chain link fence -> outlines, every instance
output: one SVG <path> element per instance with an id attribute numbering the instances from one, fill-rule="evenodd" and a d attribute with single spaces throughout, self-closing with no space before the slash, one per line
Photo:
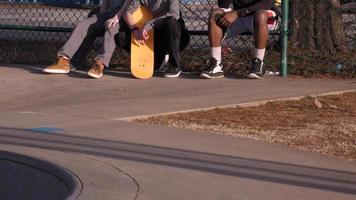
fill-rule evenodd
<path id="1" fill-rule="evenodd" d="M 61 7 L 53 6 L 49 4 L 37 3 L 7 2 L 0 2 L 0 26 L 2 29 L 0 33 L 0 62 L 9 63 L 45 64 L 51 63 L 55 59 L 57 50 L 60 48 L 69 36 L 71 31 L 75 24 L 84 19 L 85 19 L 90 9 L 78 7 L 76 8 Z"/>
<path id="2" fill-rule="evenodd" d="M 80 21 L 85 19 L 90 11 L 100 4 L 100 2 L 89 0 L 61 0 L 61 3 L 57 0 L 0 0 L 0 63 L 47 64 L 52 63 L 56 58 L 56 53 L 68 38 L 73 27 Z M 217 5 L 216 0 L 181 0 L 181 7 L 182 16 L 191 35 L 191 41 L 187 48 L 183 53 L 184 60 L 188 60 L 190 63 L 182 63 L 185 65 L 195 66 L 194 63 L 199 67 L 208 54 L 208 50 L 207 23 L 210 10 Z M 250 52 L 253 46 L 251 35 L 245 35 L 224 42 L 224 46 L 229 47 L 234 51 L 239 51 L 243 53 Z M 129 54 L 118 47 L 112 59 L 111 66 L 119 66 L 128 67 Z M 274 34 L 269 41 L 269 53 L 274 52 L 278 53 L 279 48 L 278 43 L 279 39 L 278 34 Z M 77 64 L 81 66 L 89 65 L 94 53 L 93 50 L 89 55 L 88 59 L 83 63 L 81 59 Z M 118 40 L 122 42 L 123 35 L 119 33 Z M 276 68 L 280 64 L 277 57 Z M 101 43 L 99 38 L 96 44 Z M 94 49 L 99 45 L 94 45 Z"/>
<path id="3" fill-rule="evenodd" d="M 353 14 L 351 11 L 350 13 L 346 13 L 343 15 L 344 25 L 345 23 L 346 37 L 346 42 L 350 48 L 352 48 L 356 47 L 356 9 Z"/>

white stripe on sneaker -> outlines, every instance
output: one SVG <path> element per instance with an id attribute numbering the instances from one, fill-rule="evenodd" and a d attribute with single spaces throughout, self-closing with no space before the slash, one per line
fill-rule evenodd
<path id="1" fill-rule="evenodd" d="M 41 70 L 46 73 L 59 74 L 66 74 L 70 72 L 70 70 L 60 69 L 50 69 L 44 68 L 46 69 Z"/>
<path id="2" fill-rule="evenodd" d="M 249 79 L 263 79 L 263 78 L 254 73 L 250 73 L 248 76 Z"/>

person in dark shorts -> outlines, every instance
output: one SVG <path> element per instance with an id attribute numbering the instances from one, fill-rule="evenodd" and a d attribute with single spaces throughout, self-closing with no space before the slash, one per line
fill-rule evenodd
<path id="1" fill-rule="evenodd" d="M 221 40 L 232 38 L 238 35 L 248 33 L 252 33 L 254 38 L 254 53 L 248 77 L 252 79 L 258 79 L 262 78 L 265 72 L 264 63 L 265 50 L 266 48 L 269 35 L 269 30 L 275 30 L 277 27 L 276 13 L 273 9 L 273 0 L 218 0 L 219 8 L 212 10 L 210 15 L 208 33 L 209 33 L 210 53 L 210 58 L 200 76 L 207 79 L 220 78 L 224 76 L 222 61 L 221 46 Z M 229 8 L 232 2 L 234 8 Z"/>

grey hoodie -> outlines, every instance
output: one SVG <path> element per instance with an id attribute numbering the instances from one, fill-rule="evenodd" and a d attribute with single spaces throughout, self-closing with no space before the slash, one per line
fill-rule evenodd
<path id="1" fill-rule="evenodd" d="M 153 28 L 154 28 L 156 22 L 168 17 L 172 17 L 178 20 L 180 15 L 180 5 L 179 0 L 132 0 L 128 6 L 127 11 L 131 14 L 135 12 L 141 5 L 144 5 L 148 7 L 152 13 L 154 17 L 154 19 L 146 23 L 144 29 L 149 30 Z"/>

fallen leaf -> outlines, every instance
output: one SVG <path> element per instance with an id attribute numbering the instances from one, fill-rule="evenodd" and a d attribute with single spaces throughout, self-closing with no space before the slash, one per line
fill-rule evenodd
<path id="1" fill-rule="evenodd" d="M 338 109 L 339 108 L 335 105 L 331 104 L 329 104 L 329 107 L 334 109 Z"/>
<path id="2" fill-rule="evenodd" d="M 323 106 L 321 102 L 316 98 L 315 97 L 314 103 L 317 109 L 321 109 Z"/>
<path id="3" fill-rule="evenodd" d="M 225 47 L 225 48 L 222 49 L 222 54 L 225 55 L 232 53 L 233 53 L 233 50 L 230 48 Z"/>

